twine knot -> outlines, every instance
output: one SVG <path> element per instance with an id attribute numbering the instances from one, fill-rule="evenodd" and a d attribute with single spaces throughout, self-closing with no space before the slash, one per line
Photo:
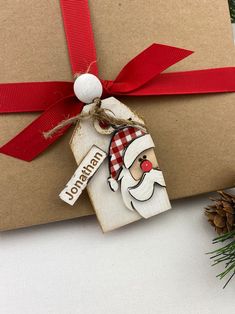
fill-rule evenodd
<path id="1" fill-rule="evenodd" d="M 73 117 L 64 120 L 50 130 L 46 132 L 42 132 L 45 139 L 51 138 L 51 137 L 65 127 L 69 125 L 78 123 L 84 120 L 92 119 L 93 121 L 97 120 L 98 122 L 103 123 L 112 127 L 115 129 L 126 126 L 137 126 L 142 128 L 146 130 L 144 123 L 138 122 L 131 119 L 124 119 L 116 117 L 113 115 L 111 110 L 104 108 L 101 107 L 102 102 L 100 98 L 95 98 L 93 102 L 96 105 L 87 112 L 82 111 L 81 113 Z"/>

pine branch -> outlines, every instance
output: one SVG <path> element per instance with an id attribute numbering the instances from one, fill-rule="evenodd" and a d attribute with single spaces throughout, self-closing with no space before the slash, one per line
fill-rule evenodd
<path id="1" fill-rule="evenodd" d="M 210 258 L 214 263 L 211 265 L 213 266 L 217 265 L 221 263 L 225 263 L 225 270 L 216 276 L 220 279 L 224 279 L 227 275 L 231 275 L 230 276 L 225 284 L 223 288 L 225 288 L 227 285 L 235 275 L 235 230 L 234 230 L 218 237 L 213 240 L 213 244 L 223 243 L 228 241 L 230 242 L 220 248 L 208 253 L 212 255 Z"/>
<path id="2" fill-rule="evenodd" d="M 232 23 L 235 23 L 235 0 L 228 0 L 229 4 L 231 19 Z"/>

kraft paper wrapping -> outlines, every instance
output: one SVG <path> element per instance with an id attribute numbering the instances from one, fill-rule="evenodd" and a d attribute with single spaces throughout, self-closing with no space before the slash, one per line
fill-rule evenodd
<path id="1" fill-rule="evenodd" d="M 154 42 L 180 47 L 195 51 L 193 55 L 182 61 L 170 69 L 179 71 L 214 67 L 235 66 L 235 50 L 233 42 L 227 0 L 214 0 L 212 7 L 210 1 L 194 0 L 138 0 L 126 1 L 92 0 L 90 6 L 100 72 L 100 76 L 107 79 L 113 79 L 123 66 L 138 53 Z M 144 118 L 157 145 L 157 157 L 163 170 L 171 199 L 177 199 L 232 186 L 234 182 L 235 158 L 235 94 L 221 94 L 219 95 L 123 98 L 119 99 Z M 44 81 L 55 80 L 72 80 L 67 49 L 59 4 L 59 0 L 0 0 L 1 5 L 0 20 L 0 82 Z M 0 202 L 0 229 L 5 230 L 62 220 L 93 214 L 92 207 L 86 194 L 72 207 L 62 202 L 58 195 L 77 167 L 69 146 L 69 141 L 72 130 L 33 162 L 28 163 L 0 154 L 1 193 Z M 0 144 L 4 143 L 12 137 L 36 117 L 36 114 L 0 114 Z"/>

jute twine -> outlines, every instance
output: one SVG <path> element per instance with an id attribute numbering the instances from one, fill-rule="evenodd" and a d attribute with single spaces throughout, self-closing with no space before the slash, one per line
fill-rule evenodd
<path id="1" fill-rule="evenodd" d="M 75 116 L 71 118 L 66 119 L 61 122 L 56 126 L 50 130 L 46 132 L 42 132 L 45 139 L 51 138 L 51 137 L 65 127 L 72 124 L 75 124 L 84 120 L 88 120 L 90 119 L 105 123 L 111 126 L 115 129 L 120 127 L 129 126 L 135 126 L 140 127 L 144 129 L 146 129 L 145 125 L 143 123 L 135 121 L 131 119 L 126 119 L 118 118 L 114 116 L 107 113 L 107 112 L 111 112 L 111 111 L 107 109 L 101 108 L 101 100 L 98 98 L 94 100 L 95 106 L 88 112 L 84 112 Z"/>

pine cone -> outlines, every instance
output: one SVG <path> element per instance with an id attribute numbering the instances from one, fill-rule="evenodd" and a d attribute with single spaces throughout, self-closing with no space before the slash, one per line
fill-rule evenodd
<path id="1" fill-rule="evenodd" d="M 216 232 L 220 235 L 229 232 L 233 230 L 235 230 L 235 195 L 221 191 L 217 191 L 221 198 L 217 199 L 209 198 L 215 203 L 212 205 L 210 205 L 205 208 L 205 214 L 207 217 L 210 224 L 215 227 Z"/>

